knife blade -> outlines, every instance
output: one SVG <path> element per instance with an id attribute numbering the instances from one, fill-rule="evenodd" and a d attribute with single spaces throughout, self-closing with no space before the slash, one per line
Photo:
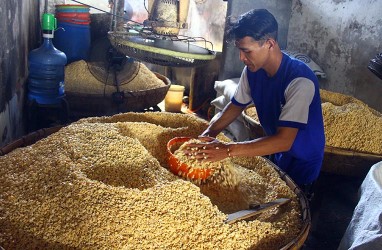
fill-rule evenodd
<path id="1" fill-rule="evenodd" d="M 279 198 L 279 199 L 255 206 L 254 205 L 252 209 L 243 210 L 229 214 L 225 222 L 228 224 L 231 224 L 236 222 L 240 220 L 246 219 L 270 209 L 287 203 L 291 200 L 290 199 L 284 198 Z"/>

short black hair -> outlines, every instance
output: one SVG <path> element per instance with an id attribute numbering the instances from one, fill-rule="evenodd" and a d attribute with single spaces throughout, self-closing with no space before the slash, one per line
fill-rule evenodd
<path id="1" fill-rule="evenodd" d="M 273 15 L 269 11 L 265 9 L 254 9 L 248 12 L 247 12 L 240 16 L 236 23 L 232 24 L 229 28 L 227 33 L 228 35 L 228 39 L 238 40 L 248 36 L 252 37 L 255 41 L 259 41 L 269 39 L 267 38 L 272 38 L 277 41 L 278 25 L 277 21 Z"/>

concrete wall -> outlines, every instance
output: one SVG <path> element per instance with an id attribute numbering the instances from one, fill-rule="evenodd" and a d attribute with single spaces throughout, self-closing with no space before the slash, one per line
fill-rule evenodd
<path id="1" fill-rule="evenodd" d="M 236 19 L 242 14 L 252 9 L 258 9 L 263 8 L 269 10 L 275 17 L 279 24 L 278 41 L 282 49 L 286 47 L 287 43 L 288 29 L 291 12 L 292 0 L 275 1 L 263 0 L 249 0 L 245 1 L 239 0 L 228 0 L 227 11 L 227 23 L 233 22 Z M 219 79 L 222 80 L 230 78 L 240 77 L 244 64 L 240 61 L 239 56 L 239 52 L 232 43 L 226 43 L 226 41 L 223 45 L 223 57 L 222 70 L 219 75 Z"/>
<path id="2" fill-rule="evenodd" d="M 382 4 L 382 0 L 364 0 L 360 1 L 346 0 L 293 0 L 292 11 L 292 15 L 290 20 L 288 36 L 288 49 L 306 53 L 321 66 L 327 75 L 327 79 L 321 81 L 321 87 L 333 91 L 342 93 L 353 96 L 363 101 L 377 110 L 382 111 L 382 80 L 377 77 L 367 69 L 368 61 L 382 51 L 382 20 L 381 16 Z"/>
<path id="3" fill-rule="evenodd" d="M 189 25 L 189 29 L 181 29 L 179 34 L 191 37 L 202 37 L 208 41 L 212 42 L 213 47 L 207 46 L 208 49 L 221 52 L 223 47 L 224 28 L 227 9 L 227 3 L 222 0 L 191 0 L 190 3 L 188 17 L 187 21 Z M 204 46 L 202 43 L 200 46 Z"/>
<path id="4" fill-rule="evenodd" d="M 39 1 L 31 0 L 9 0 L 5 1 L 0 1 L 0 71 L 0 147 L 18 138 L 24 134 L 24 118 L 23 113 L 24 109 L 25 87 L 27 76 L 27 58 L 29 50 L 36 47 L 40 36 Z"/>

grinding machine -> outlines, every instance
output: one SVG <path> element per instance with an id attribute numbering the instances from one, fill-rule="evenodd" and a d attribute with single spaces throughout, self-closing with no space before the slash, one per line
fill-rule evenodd
<path id="1" fill-rule="evenodd" d="M 189 0 L 151 0 L 148 5 L 149 18 L 142 24 L 134 22 L 128 22 L 126 26 L 126 31 L 110 31 L 108 35 L 113 47 L 127 56 L 147 62 L 164 66 L 179 67 L 193 67 L 201 65 L 215 58 L 215 53 L 208 48 L 214 49 L 212 43 L 200 37 L 196 37 L 179 36 L 179 30 L 189 27 L 186 22 L 189 4 Z M 114 19 L 118 16 L 113 15 Z"/>

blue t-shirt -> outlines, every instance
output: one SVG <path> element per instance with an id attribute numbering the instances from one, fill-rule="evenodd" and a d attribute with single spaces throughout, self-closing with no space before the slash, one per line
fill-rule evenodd
<path id="1" fill-rule="evenodd" d="M 321 168 L 324 152 L 325 141 L 324 128 L 318 80 L 310 68 L 300 60 L 294 59 L 283 53 L 282 63 L 274 76 L 268 77 L 265 71 L 261 69 L 256 72 L 251 72 L 246 67 L 243 71 L 238 87 L 232 100 L 233 105 L 245 106 L 249 104 L 253 101 L 256 107 L 259 120 L 267 135 L 274 135 L 277 131 L 277 127 L 289 127 L 298 128 L 298 133 L 289 151 L 275 154 L 274 161 L 284 171 L 299 185 L 307 184 L 313 182 L 318 176 Z"/>

